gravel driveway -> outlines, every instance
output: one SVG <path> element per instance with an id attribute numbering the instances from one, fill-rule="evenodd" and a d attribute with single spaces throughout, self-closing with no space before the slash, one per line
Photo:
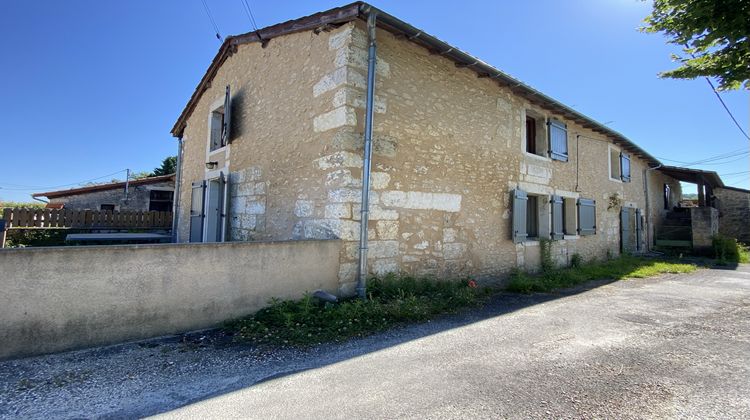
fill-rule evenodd
<path id="1" fill-rule="evenodd" d="M 547 295 L 499 295 L 482 309 L 337 345 L 328 345 L 305 351 L 283 350 L 270 352 L 239 345 L 217 333 L 198 334 L 4 362 L 0 362 L 0 418 L 42 418 L 139 417 L 159 414 L 166 417 L 335 418 L 422 418 L 655 417 L 750 418 L 750 265 L 731 270 L 701 270 L 693 274 L 592 285 L 588 288 Z"/>

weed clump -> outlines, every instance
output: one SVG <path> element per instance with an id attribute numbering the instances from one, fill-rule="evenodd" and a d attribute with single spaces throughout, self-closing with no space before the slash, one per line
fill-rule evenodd
<path id="1" fill-rule="evenodd" d="M 227 323 L 225 327 L 239 338 L 257 344 L 268 344 L 296 346 L 306 346 L 364 336 L 401 324 L 425 321 L 437 315 L 455 312 L 463 308 L 480 305 L 487 293 L 485 289 L 478 288 L 473 280 L 450 281 L 404 276 L 389 275 L 384 278 L 375 278 L 368 280 L 367 299 L 351 299 L 336 303 L 321 303 L 308 294 L 299 300 L 272 300 L 269 306 L 250 316 Z"/>

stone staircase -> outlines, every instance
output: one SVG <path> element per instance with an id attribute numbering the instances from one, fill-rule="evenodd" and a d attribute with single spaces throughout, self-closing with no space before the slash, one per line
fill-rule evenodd
<path id="1" fill-rule="evenodd" d="M 689 208 L 676 208 L 668 212 L 663 223 L 656 232 L 655 245 L 662 247 L 687 248 L 692 248 L 692 225 L 691 212 Z"/>

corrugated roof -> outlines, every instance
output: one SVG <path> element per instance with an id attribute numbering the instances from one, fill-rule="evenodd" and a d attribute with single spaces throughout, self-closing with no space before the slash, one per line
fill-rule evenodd
<path id="1" fill-rule="evenodd" d="M 40 197 L 55 198 L 68 196 L 115 189 L 120 189 L 125 187 L 126 182 L 116 182 L 112 183 L 95 185 L 85 187 L 39 193 L 32 194 L 32 197 Z M 147 185 L 169 181 L 174 181 L 175 178 L 175 174 L 143 178 L 129 181 L 129 186 Z"/>
<path id="2" fill-rule="evenodd" d="M 366 20 L 368 13 L 377 13 L 377 23 L 379 28 L 386 30 L 401 38 L 422 46 L 431 52 L 454 61 L 458 67 L 464 67 L 475 71 L 478 76 L 492 79 L 500 85 L 508 88 L 515 94 L 542 108 L 576 122 L 584 127 L 609 137 L 612 141 L 655 166 L 661 164 L 658 160 L 620 133 L 542 93 L 492 66 L 391 15 L 364 2 L 356 2 L 343 6 L 274 25 L 241 35 L 227 37 L 172 129 L 172 134 L 177 137 L 182 135 L 189 117 L 203 92 L 209 87 L 211 80 L 225 60 L 236 51 L 237 45 L 254 42 L 268 43 L 273 38 L 291 33 L 309 30 L 318 30 L 331 25 L 337 25 L 357 19 Z"/>

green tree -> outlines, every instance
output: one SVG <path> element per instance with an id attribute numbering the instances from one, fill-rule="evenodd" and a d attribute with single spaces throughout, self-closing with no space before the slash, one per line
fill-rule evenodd
<path id="1" fill-rule="evenodd" d="M 660 73 L 660 77 L 683 79 L 692 79 L 705 76 L 718 78 L 720 90 L 729 90 L 743 88 L 750 90 L 750 4 L 750 0 L 654 0 L 652 14 L 645 19 L 646 26 L 640 29 L 646 32 L 660 32 L 666 35 L 669 43 L 681 46 L 684 56 L 673 55 L 673 59 L 681 64 L 679 68 Z"/>
<path id="2" fill-rule="evenodd" d="M 160 167 L 155 168 L 151 176 L 159 176 L 173 174 L 176 172 L 176 156 L 169 156 L 163 160 Z"/>

